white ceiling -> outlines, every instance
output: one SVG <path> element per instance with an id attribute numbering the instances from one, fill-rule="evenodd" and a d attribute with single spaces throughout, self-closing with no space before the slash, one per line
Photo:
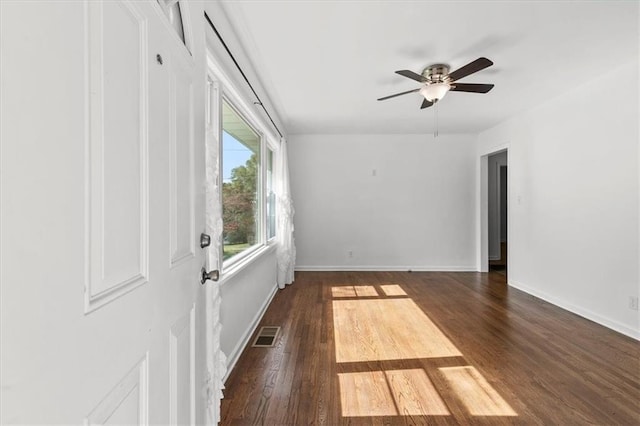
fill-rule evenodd
<path id="1" fill-rule="evenodd" d="M 435 63 L 448 63 L 454 70 L 481 56 L 492 59 L 494 66 L 460 80 L 467 83 L 492 83 L 496 86 L 489 94 L 450 93 L 439 103 L 439 133 L 466 133 L 484 130 L 518 113 L 633 60 L 639 60 L 639 3 L 635 1 L 539 1 L 535 2 L 513 1 L 278 1 L 223 1 L 223 6 L 289 133 L 421 133 L 434 131 L 434 108 L 420 110 L 421 96 L 416 93 L 378 102 L 376 98 L 419 87 L 418 83 L 396 74 L 394 70 L 407 69 L 420 73 L 425 66 Z M 625 90 L 625 82 L 611 82 L 612 90 Z"/>

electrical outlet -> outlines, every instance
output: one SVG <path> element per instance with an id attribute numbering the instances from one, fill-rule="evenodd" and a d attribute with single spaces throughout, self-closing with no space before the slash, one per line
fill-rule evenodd
<path id="1" fill-rule="evenodd" d="M 353 251 L 351 250 L 348 251 L 348 256 L 349 258 L 353 258 Z"/>
<path id="2" fill-rule="evenodd" d="M 638 310 L 638 297 L 636 296 L 629 296 L 629 308 L 633 310 Z"/>

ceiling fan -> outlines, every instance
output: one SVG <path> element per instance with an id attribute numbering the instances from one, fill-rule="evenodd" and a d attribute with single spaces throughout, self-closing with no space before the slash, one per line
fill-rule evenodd
<path id="1" fill-rule="evenodd" d="M 487 58 L 481 57 L 454 71 L 449 73 L 450 67 L 445 64 L 437 64 L 431 65 L 424 69 L 420 75 L 409 70 L 400 70 L 395 72 L 398 74 L 424 84 L 419 88 L 379 98 L 378 101 L 384 100 L 410 93 L 418 92 L 425 97 L 420 108 L 423 109 L 431 106 L 440 100 L 450 91 L 477 93 L 487 93 L 495 86 L 491 84 L 457 83 L 457 81 L 467 76 L 493 65 L 493 62 Z"/>

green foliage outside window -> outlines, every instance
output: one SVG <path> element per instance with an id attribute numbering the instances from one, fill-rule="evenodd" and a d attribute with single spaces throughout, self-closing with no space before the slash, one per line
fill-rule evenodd
<path id="1" fill-rule="evenodd" d="M 258 173 L 257 155 L 253 154 L 247 162 L 242 166 L 237 167 L 232 170 L 231 181 L 223 183 L 223 235 L 225 243 L 231 245 L 246 244 L 251 245 L 255 243 L 256 239 L 256 222 L 257 190 L 256 186 Z"/>

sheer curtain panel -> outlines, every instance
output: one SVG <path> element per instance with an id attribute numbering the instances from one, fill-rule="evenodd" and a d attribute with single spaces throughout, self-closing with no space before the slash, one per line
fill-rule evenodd
<path id="1" fill-rule="evenodd" d="M 277 280 L 279 288 L 283 288 L 294 281 L 294 271 L 296 254 L 296 250 L 294 242 L 294 228 L 293 221 L 294 211 L 293 204 L 290 192 L 290 186 L 287 147 L 286 140 L 283 138 L 277 152 L 276 171 L 277 188 L 276 195 L 276 208 L 277 226 L 276 230 L 278 273 Z"/>
<path id="2" fill-rule="evenodd" d="M 206 281 L 206 336 L 207 376 L 204 390 L 207 397 L 207 416 L 206 421 L 208 425 L 218 425 L 220 418 L 220 401 L 223 397 L 224 384 L 223 379 L 227 370 L 226 357 L 220 346 L 220 338 L 222 325 L 220 321 L 220 308 L 221 302 L 220 285 L 211 281 Z M 207 127 L 206 148 L 206 179 L 205 183 L 206 205 L 206 232 L 211 238 L 211 245 L 207 248 L 206 261 L 208 271 L 221 269 L 222 264 L 221 259 L 223 227 L 221 198 L 220 197 L 220 164 L 219 157 L 220 153 L 219 132 L 217 128 L 219 120 L 212 119 Z M 210 82 L 210 117 L 216 117 L 215 112 L 219 111 L 220 94 L 217 82 Z"/>

